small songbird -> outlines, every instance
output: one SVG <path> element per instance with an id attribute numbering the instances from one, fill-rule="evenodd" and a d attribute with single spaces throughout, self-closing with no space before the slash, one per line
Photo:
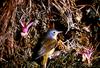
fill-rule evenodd
<path id="1" fill-rule="evenodd" d="M 42 61 L 43 68 L 46 68 L 47 63 L 48 59 L 48 57 L 49 59 L 55 50 L 57 42 L 57 35 L 63 31 L 58 31 L 54 29 L 50 30 L 47 34 L 47 35 L 43 41 L 42 44 L 43 45 L 39 51 L 38 53 L 39 55 L 40 56 L 36 58 L 40 58 L 42 55 L 43 57 L 43 63 Z"/>

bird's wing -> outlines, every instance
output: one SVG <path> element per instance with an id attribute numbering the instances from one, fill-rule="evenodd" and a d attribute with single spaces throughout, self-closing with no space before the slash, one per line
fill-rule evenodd
<path id="1" fill-rule="evenodd" d="M 41 44 L 43 45 L 38 54 L 40 55 L 38 56 L 42 56 L 48 52 L 52 49 L 56 47 L 56 42 L 58 42 L 54 39 L 47 39 Z"/>

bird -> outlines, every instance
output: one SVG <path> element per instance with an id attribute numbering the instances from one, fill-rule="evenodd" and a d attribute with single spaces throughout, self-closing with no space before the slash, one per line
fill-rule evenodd
<path id="1" fill-rule="evenodd" d="M 53 53 L 54 53 L 55 49 L 57 46 L 56 47 L 57 41 L 57 35 L 60 33 L 62 33 L 62 31 L 59 31 L 55 29 L 52 29 L 48 31 L 47 34 L 42 42 L 41 41 L 42 46 L 38 52 L 39 57 L 38 55 L 37 60 L 38 58 L 43 57 L 43 61 L 42 62 L 43 68 L 46 68 L 47 63 L 48 59 L 49 58 L 50 58 Z"/>

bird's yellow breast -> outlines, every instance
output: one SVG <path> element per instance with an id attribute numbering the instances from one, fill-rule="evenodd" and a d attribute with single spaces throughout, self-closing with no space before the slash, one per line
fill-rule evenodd
<path id="1" fill-rule="evenodd" d="M 52 49 L 48 52 L 48 56 L 51 60 L 51 57 L 55 50 L 55 48 Z"/>

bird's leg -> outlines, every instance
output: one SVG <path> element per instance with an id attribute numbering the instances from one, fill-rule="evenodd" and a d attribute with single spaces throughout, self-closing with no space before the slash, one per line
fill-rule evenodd
<path id="1" fill-rule="evenodd" d="M 46 68 L 47 63 L 48 59 L 48 54 L 45 54 L 43 57 L 43 63 L 42 61 L 43 68 Z"/>

